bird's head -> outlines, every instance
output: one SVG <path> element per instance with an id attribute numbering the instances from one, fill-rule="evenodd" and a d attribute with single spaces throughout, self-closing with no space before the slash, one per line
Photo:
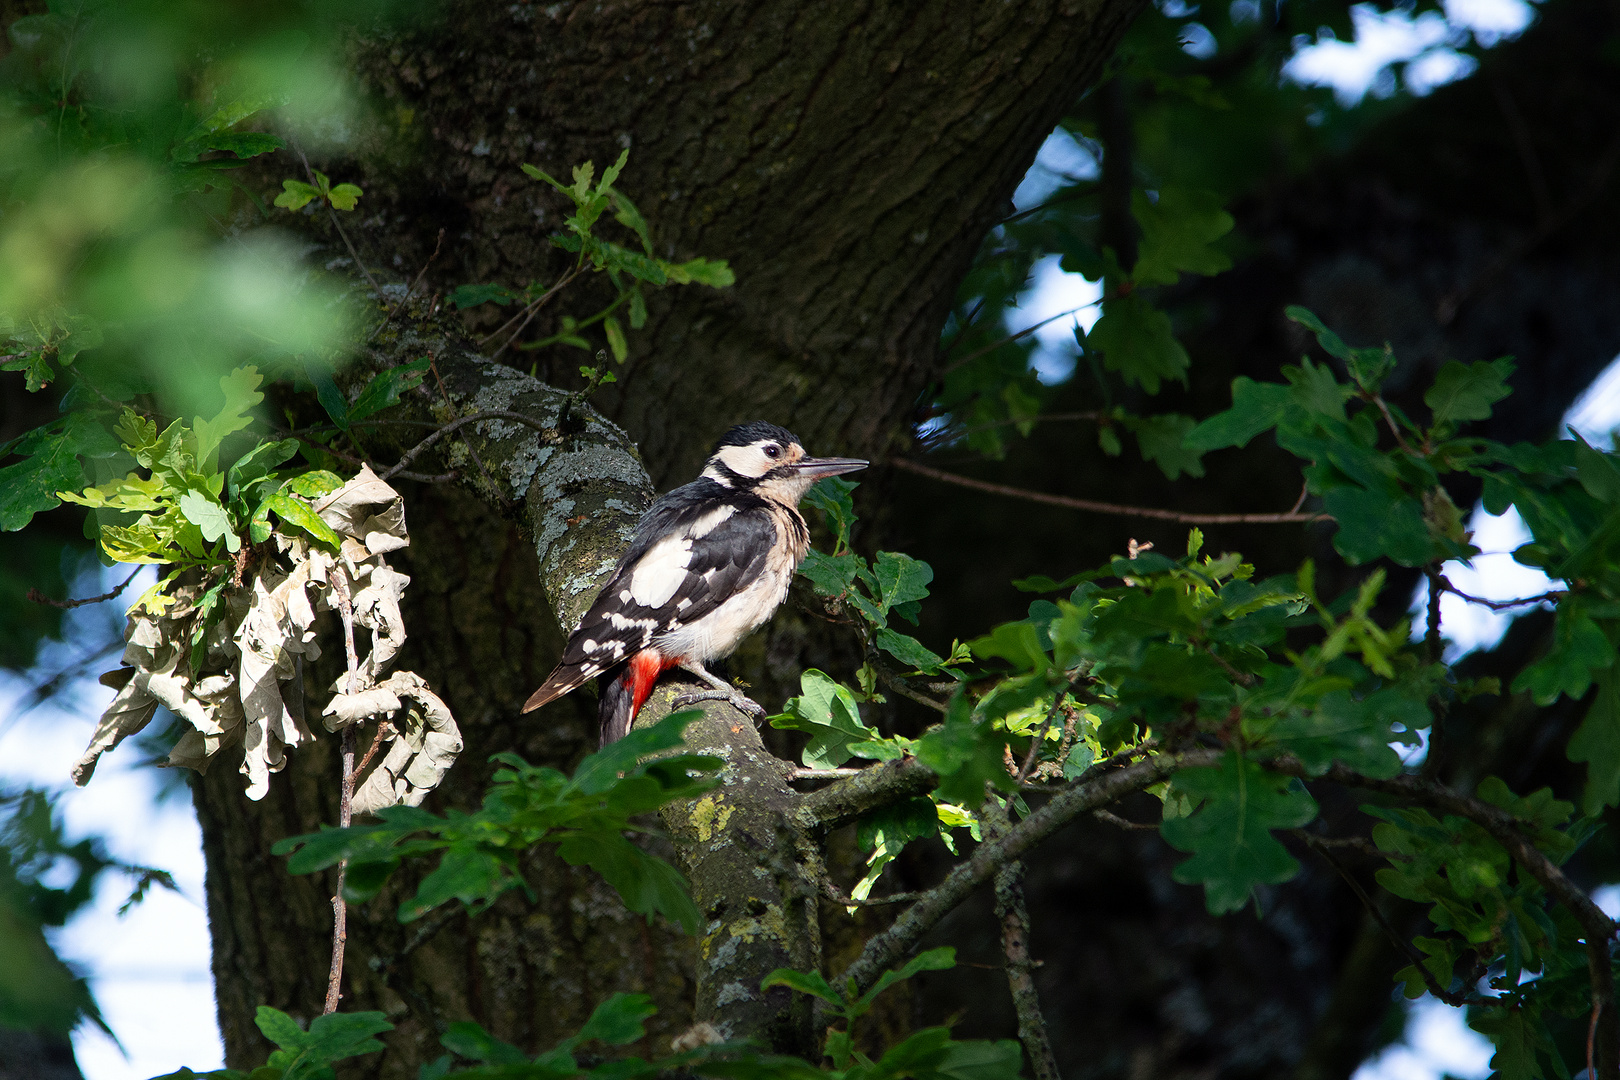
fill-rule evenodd
<path id="1" fill-rule="evenodd" d="M 795 506 L 816 479 L 864 469 L 869 463 L 861 459 L 808 457 L 797 436 L 778 426 L 765 422 L 754 422 L 732 428 L 719 440 L 704 469 L 703 476 L 735 490 L 745 490 L 779 503 Z"/>

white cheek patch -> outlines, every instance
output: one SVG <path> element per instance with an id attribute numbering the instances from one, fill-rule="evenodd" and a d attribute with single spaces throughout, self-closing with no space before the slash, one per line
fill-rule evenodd
<path id="1" fill-rule="evenodd" d="M 629 591 L 633 600 L 644 607 L 659 608 L 668 603 L 684 580 L 691 555 L 691 539 L 671 537 L 654 544 L 638 562 L 631 577 Z"/>
<path id="2" fill-rule="evenodd" d="M 724 464 L 734 472 L 742 476 L 751 477 L 760 477 L 774 465 L 759 448 L 752 446 L 726 446 L 719 449 L 717 455 Z"/>

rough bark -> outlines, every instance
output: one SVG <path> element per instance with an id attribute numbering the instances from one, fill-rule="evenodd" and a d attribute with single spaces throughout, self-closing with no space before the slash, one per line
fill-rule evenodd
<path id="1" fill-rule="evenodd" d="M 526 161 L 559 175 L 588 158 L 603 166 L 628 146 L 632 159 L 620 183 L 652 224 L 660 255 L 728 258 L 739 284 L 723 293 L 684 291 L 654 304 L 650 323 L 631 337 L 632 356 L 604 408 L 641 445 L 654 481 L 662 487 L 688 478 L 713 438 L 734 422 L 761 417 L 785 423 L 821 453 L 883 450 L 899 433 L 925 379 L 950 299 L 985 230 L 999 217 L 1040 142 L 1097 71 L 1139 6 L 1135 1 L 1069 0 L 1007 5 L 961 0 L 941 4 L 777 3 L 451 5 L 443 25 L 358 48 L 357 68 L 382 101 L 372 139 L 389 147 L 358 162 L 370 214 L 356 239 L 364 254 L 405 270 L 426 261 L 439 225 L 450 227 L 445 253 L 428 273 L 435 284 L 544 278 L 558 266 L 545 235 L 561 226 L 557 196 L 518 171 Z M 538 355 L 542 373 L 566 386 L 579 354 L 561 349 Z"/>
<path id="2" fill-rule="evenodd" d="M 606 408 L 637 442 L 659 487 L 688 478 L 711 438 L 733 422 L 765 417 L 794 427 L 817 453 L 876 451 L 896 438 L 933 362 L 935 340 L 955 283 L 1049 129 L 1103 62 L 1138 4 L 1078 0 L 1024 5 L 587 4 L 450 5 L 440 22 L 402 37 L 357 41 L 354 65 L 373 94 L 367 122 L 346 145 L 308 148 L 317 162 L 365 187 L 365 216 L 351 232 L 368 264 L 407 274 L 426 260 L 441 226 L 448 239 L 421 295 L 467 281 L 543 279 L 557 267 L 544 237 L 560 224 L 556 199 L 517 170 L 525 160 L 555 172 L 634 147 L 622 185 L 652 222 L 661 254 L 729 258 L 739 285 L 722 293 L 680 292 L 658 297 Z M 554 613 L 577 616 L 647 490 L 623 471 L 616 489 L 583 496 L 569 485 L 530 483 L 532 468 L 562 469 L 526 427 L 496 424 L 463 429 L 496 482 L 408 492 L 413 542 L 405 558 L 412 639 L 399 662 L 423 674 L 456 712 L 469 746 L 435 806 L 468 805 L 485 784 L 487 754 L 503 748 L 566 767 L 586 749 L 589 702 L 519 721 L 515 710 L 561 647 Z M 692 1014 L 691 944 L 637 924 L 588 876 L 537 856 L 529 878 L 541 899 L 533 908 L 511 896 L 478 920 L 452 919 L 396 964 L 390 984 L 368 962 L 399 955 L 414 933 L 390 920 L 409 875 L 352 923 L 346 1008 L 383 1007 L 398 1018 L 403 1035 L 366 1072 L 406 1076 L 432 1051 L 434 1023 L 470 1014 L 503 1038 L 538 1050 L 577 1022 L 612 989 L 645 989 L 661 1006 L 656 1037 L 665 1038 Z M 333 818 L 333 772 L 321 746 L 299 753 L 263 803 L 247 804 L 228 765 L 199 783 L 222 1026 L 232 1064 L 250 1063 L 264 1050 L 250 1019 L 259 1002 L 306 1016 L 316 1005 L 329 918 L 324 882 L 288 881 L 269 844 Z M 446 350 L 438 361 L 454 408 L 515 408 L 555 416 L 559 395 Z M 718 1000 L 743 974 L 699 966 L 695 987 Z M 538 357 L 541 372 L 567 386 L 573 356 Z M 377 346 L 393 360 L 434 343 L 402 341 L 391 331 Z M 767 671 L 805 640 L 766 638 Z M 814 902 L 781 885 L 781 903 L 804 907 L 813 934 Z M 476 477 L 456 434 L 444 459 Z M 793 964 L 815 956 L 810 936 L 784 950 Z M 616 475 L 582 459 L 577 481 Z M 499 514 L 533 530 L 535 550 Z M 715 892 L 695 861 L 699 897 Z"/>

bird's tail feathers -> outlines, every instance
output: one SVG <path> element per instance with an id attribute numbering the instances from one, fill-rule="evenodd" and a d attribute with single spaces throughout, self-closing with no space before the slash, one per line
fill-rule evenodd
<path id="1" fill-rule="evenodd" d="M 537 709 L 576 689 L 600 672 L 595 666 L 576 667 L 570 666 L 559 666 L 529 698 L 525 703 L 521 711 L 527 713 Z"/>

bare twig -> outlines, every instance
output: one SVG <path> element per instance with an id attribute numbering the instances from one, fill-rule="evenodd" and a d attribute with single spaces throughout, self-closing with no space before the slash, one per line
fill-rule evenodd
<path id="1" fill-rule="evenodd" d="M 328 986 L 323 1014 L 335 1013 L 341 998 L 341 984 L 346 943 L 346 903 L 343 896 L 347 864 L 346 858 L 339 863 L 336 888 L 333 898 L 334 921 L 333 944 Z M 340 567 L 331 574 L 331 588 L 338 601 L 344 636 L 347 670 L 346 690 L 351 696 L 358 691 L 358 658 L 355 644 L 353 604 L 347 580 Z M 355 723 L 344 729 L 342 745 L 342 770 L 340 802 L 340 828 L 351 826 L 355 772 Z"/>
<path id="2" fill-rule="evenodd" d="M 428 483 L 441 483 L 456 479 L 459 474 L 455 470 L 442 474 L 433 475 L 401 470 L 396 467 L 385 474 L 385 478 L 390 479 L 397 476 L 403 479 Z M 293 434 L 296 439 L 323 452 L 339 458 L 357 466 L 371 464 L 366 459 L 350 454 L 301 435 Z"/>
<path id="3" fill-rule="evenodd" d="M 1005 337 L 989 345 L 985 346 L 946 366 L 942 374 L 948 374 L 981 357 L 1005 345 L 1024 337 L 1057 320 L 1074 314 L 1089 307 L 1095 306 L 1101 300 L 1089 302 L 1059 313 Z"/>
<path id="4" fill-rule="evenodd" d="M 388 738 L 395 733 L 390 722 L 385 720 L 380 723 L 373 739 L 358 764 L 354 766 L 353 774 L 356 779 L 363 774 L 378 751 Z"/>
<path id="5" fill-rule="evenodd" d="M 878 897 L 856 898 L 840 889 L 830 881 L 823 879 L 822 884 L 823 891 L 828 898 L 840 905 L 848 907 L 873 907 L 901 903 L 912 903 L 924 894 L 917 892 L 898 893 Z"/>
<path id="6" fill-rule="evenodd" d="M 1158 825 L 1151 823 L 1141 823 L 1128 820 L 1105 809 L 1094 810 L 1092 816 L 1101 821 L 1126 831 L 1157 831 Z"/>
<path id="7" fill-rule="evenodd" d="M 1301 829 L 1290 829 L 1284 831 L 1299 838 L 1314 848 L 1352 850 L 1372 858 L 1408 862 L 1413 860 L 1413 856 L 1382 850 L 1365 837 L 1354 836 L 1348 837 L 1336 837 L 1324 836 Z"/>
<path id="8" fill-rule="evenodd" d="M 403 468 L 442 437 L 468 424 L 491 419 L 503 419 L 529 426 L 554 441 L 558 434 L 556 429 L 522 413 L 506 410 L 489 410 L 458 418 L 443 425 L 407 451 L 393 467 L 381 474 L 379 478 L 385 481 L 396 475 L 409 475 L 402 472 Z"/>
<path id="9" fill-rule="evenodd" d="M 1108 414 L 1098 411 L 1045 414 L 1030 417 L 1012 418 L 972 425 L 958 430 L 943 427 L 936 435 L 920 441 L 930 443 L 938 443 L 948 436 L 953 439 L 962 438 L 979 431 L 1027 423 L 1095 421 L 1104 419 Z"/>
<path id="10" fill-rule="evenodd" d="M 1300 493 L 1295 503 L 1290 509 L 1290 513 L 1298 512 L 1305 502 L 1309 494 L 1309 485 L 1308 481 L 1302 484 Z"/>
<path id="11" fill-rule="evenodd" d="M 354 261 L 356 267 L 371 287 L 374 293 L 381 297 L 381 289 L 364 264 L 342 226 L 329 200 L 323 194 L 322 201 L 328 211 L 331 221 Z M 314 171 L 302 149 L 294 139 L 294 147 L 305 168 L 307 177 L 311 186 L 319 190 L 320 186 L 315 177 Z"/>
<path id="12" fill-rule="evenodd" d="M 1055 506 L 1098 513 L 1163 520 L 1186 524 L 1267 524 L 1308 523 L 1334 520 L 1330 514 L 1289 512 L 1275 513 L 1197 514 L 1156 508 L 1138 507 L 1079 499 L 1006 486 L 949 473 L 903 458 L 889 458 L 887 464 L 919 475 L 973 489 Z"/>
<path id="13" fill-rule="evenodd" d="M 1085 676 L 1076 674 L 1063 689 L 1058 692 L 1041 725 L 1033 739 L 1015 778 L 1021 785 L 1027 778 L 1038 754 L 1039 748 L 1042 744 L 1054 718 L 1062 706 L 1064 698 L 1070 695 Z"/>
<path id="14" fill-rule="evenodd" d="M 986 297 L 981 296 L 968 315 L 966 319 L 959 327 L 948 344 L 940 353 L 941 358 L 948 357 L 962 339 L 964 334 L 974 325 L 979 315 L 984 309 L 988 301 Z"/>
<path id="15" fill-rule="evenodd" d="M 103 602 L 114 598 L 123 592 L 143 568 L 138 565 L 132 573 L 119 585 L 109 592 L 90 598 L 59 601 L 45 596 L 35 588 L 30 588 L 25 597 L 31 602 L 67 610 Z"/>
<path id="16" fill-rule="evenodd" d="M 548 290 L 519 313 L 526 316 L 502 345 L 492 354 L 491 359 L 497 359 L 510 346 L 514 343 L 541 308 L 563 288 L 583 272 L 584 266 L 577 266 L 562 277 Z M 507 324 L 484 339 L 486 343 L 514 320 L 508 320 Z"/>
<path id="17" fill-rule="evenodd" d="M 1440 986 L 1410 942 L 1395 930 L 1358 881 L 1332 856 L 1327 843 L 1321 838 L 1302 830 L 1290 830 L 1299 836 L 1329 864 L 1356 896 L 1368 914 L 1382 929 L 1397 949 L 1404 954 L 1414 969 L 1418 971 L 1426 987 L 1433 996 L 1451 1006 L 1460 1007 L 1479 1002 L 1479 998 L 1466 994 L 1456 994 Z"/>
<path id="18" fill-rule="evenodd" d="M 1414 456 L 1423 457 L 1406 442 L 1387 404 L 1381 395 L 1370 395 L 1370 400 L 1379 408 L 1398 446 Z"/>
<path id="19" fill-rule="evenodd" d="M 1467 594 L 1454 586 L 1443 575 L 1438 577 L 1439 589 L 1457 595 L 1468 602 L 1485 606 L 1494 611 L 1504 610 L 1509 608 L 1562 600 L 1569 595 L 1568 590 L 1552 590 L 1535 596 L 1509 600 L 1492 600 Z"/>
<path id="20" fill-rule="evenodd" d="M 445 234 L 445 229 L 441 227 L 438 232 L 435 248 L 417 276 L 410 284 L 398 303 L 391 308 L 387 315 L 373 332 L 370 339 L 374 340 L 381 333 L 404 306 L 422 280 L 429 268 L 439 255 Z"/>
<path id="21" fill-rule="evenodd" d="M 905 698 L 942 714 L 946 713 L 948 708 L 946 703 L 915 689 L 900 676 L 888 670 L 887 665 L 874 658 L 873 669 L 878 673 L 878 678 L 885 688 L 891 690 Z"/>

